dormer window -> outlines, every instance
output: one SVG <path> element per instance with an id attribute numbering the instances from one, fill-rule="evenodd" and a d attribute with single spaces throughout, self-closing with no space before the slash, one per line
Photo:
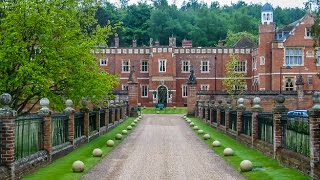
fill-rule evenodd
<path id="1" fill-rule="evenodd" d="M 305 28 L 305 38 L 312 38 L 312 35 L 311 28 Z"/>

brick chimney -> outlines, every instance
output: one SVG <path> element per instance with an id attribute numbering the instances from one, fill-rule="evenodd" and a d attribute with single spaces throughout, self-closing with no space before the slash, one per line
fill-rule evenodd
<path id="1" fill-rule="evenodd" d="M 117 33 L 115 33 L 115 39 L 114 37 L 115 42 L 115 46 L 116 48 L 119 47 L 119 38 Z"/>
<path id="2" fill-rule="evenodd" d="M 137 41 L 138 40 L 134 39 L 132 41 L 132 47 L 135 48 L 137 47 Z"/>
<path id="3" fill-rule="evenodd" d="M 155 47 L 159 47 L 160 45 L 159 41 L 157 39 L 155 42 Z"/>
<path id="4" fill-rule="evenodd" d="M 218 43 L 218 47 L 224 47 L 225 43 L 225 41 L 223 40 L 219 40 Z"/>
<path id="5" fill-rule="evenodd" d="M 182 42 L 182 47 L 185 48 L 191 48 L 192 46 L 192 40 L 183 39 Z"/>
<path id="6" fill-rule="evenodd" d="M 176 37 L 173 37 L 173 34 L 172 37 L 169 37 L 169 47 L 176 47 Z"/>

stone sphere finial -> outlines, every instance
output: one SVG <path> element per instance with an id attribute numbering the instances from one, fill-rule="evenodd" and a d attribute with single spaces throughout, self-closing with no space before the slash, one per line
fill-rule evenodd
<path id="1" fill-rule="evenodd" d="M 275 99 L 278 104 L 283 104 L 285 101 L 285 96 L 281 94 L 277 95 Z"/>
<path id="2" fill-rule="evenodd" d="M 253 104 L 252 109 L 255 111 L 262 111 L 262 108 L 260 104 L 261 103 L 261 99 L 259 97 L 255 97 L 253 100 Z"/>
<path id="3" fill-rule="evenodd" d="M 237 108 L 240 109 L 245 110 L 244 102 L 244 98 L 239 98 L 237 101 L 238 105 Z"/>
<path id="4" fill-rule="evenodd" d="M 67 112 L 73 111 L 75 109 L 72 108 L 73 104 L 73 101 L 71 99 L 67 99 L 65 102 L 66 107 L 64 111 Z"/>
<path id="5" fill-rule="evenodd" d="M 320 92 L 314 92 L 312 99 L 313 99 L 314 105 L 312 108 L 312 110 L 320 110 Z"/>
<path id="6" fill-rule="evenodd" d="M 49 110 L 48 106 L 49 107 L 50 102 L 48 98 L 41 98 L 40 103 L 41 109 L 39 111 L 40 114 L 48 114 L 50 110 Z"/>
<path id="7" fill-rule="evenodd" d="M 4 109 L 10 109 L 9 106 L 10 103 L 12 99 L 12 96 L 8 93 L 3 93 L 0 97 L 0 102 L 4 107 Z"/>
<path id="8" fill-rule="evenodd" d="M 285 100 L 285 96 L 281 94 L 280 94 L 275 97 L 276 105 L 274 109 L 273 108 L 273 112 L 284 113 L 282 112 L 286 112 L 288 111 L 288 107 L 287 109 L 284 104 Z"/>

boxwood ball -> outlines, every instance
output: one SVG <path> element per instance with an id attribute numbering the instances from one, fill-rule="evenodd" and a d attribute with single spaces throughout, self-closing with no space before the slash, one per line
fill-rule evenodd
<path id="1" fill-rule="evenodd" d="M 212 146 L 215 147 L 219 147 L 221 145 L 220 141 L 215 140 L 214 142 L 213 140 Z"/>
<path id="2" fill-rule="evenodd" d="M 198 126 L 194 126 L 193 129 L 195 130 L 199 130 L 199 127 Z"/>
<path id="3" fill-rule="evenodd" d="M 243 172 L 251 171 L 253 167 L 252 162 L 248 160 L 243 160 L 240 164 L 240 170 Z"/>
<path id="4" fill-rule="evenodd" d="M 230 148 L 225 148 L 224 151 L 224 156 L 232 156 L 233 154 L 233 150 Z"/>
<path id="5" fill-rule="evenodd" d="M 108 148 L 109 147 L 113 147 L 115 143 L 114 142 L 113 140 L 108 140 L 107 143 Z"/>
<path id="6" fill-rule="evenodd" d="M 128 125 L 130 126 L 127 126 L 127 130 L 132 130 L 132 126 Z"/>
<path id="7" fill-rule="evenodd" d="M 205 141 L 206 140 L 210 139 L 210 135 L 209 134 L 205 134 L 203 137 Z"/>
<path id="8" fill-rule="evenodd" d="M 190 122 L 190 126 L 193 127 L 194 125 L 194 123 L 192 122 Z"/>
<path id="9" fill-rule="evenodd" d="M 83 162 L 79 160 L 78 160 L 74 162 L 73 161 L 72 168 L 73 172 L 83 172 L 85 167 Z"/>
<path id="10" fill-rule="evenodd" d="M 203 130 L 199 129 L 198 132 L 199 134 L 203 134 L 205 132 Z"/>
<path id="11" fill-rule="evenodd" d="M 101 157 L 102 155 L 102 150 L 98 148 L 95 148 L 92 153 L 93 157 Z"/>
<path id="12" fill-rule="evenodd" d="M 126 135 L 127 134 L 128 134 L 127 130 L 122 130 L 122 134 Z"/>
<path id="13" fill-rule="evenodd" d="M 116 140 L 121 140 L 122 139 L 122 135 L 120 134 L 116 134 L 115 137 Z"/>

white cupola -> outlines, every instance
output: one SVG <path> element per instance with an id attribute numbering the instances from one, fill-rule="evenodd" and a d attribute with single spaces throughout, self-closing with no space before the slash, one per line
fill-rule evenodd
<path id="1" fill-rule="evenodd" d="M 268 24 L 273 23 L 273 6 L 272 8 L 271 4 L 267 3 L 266 4 L 262 6 L 261 16 L 261 20 L 262 24 Z"/>

